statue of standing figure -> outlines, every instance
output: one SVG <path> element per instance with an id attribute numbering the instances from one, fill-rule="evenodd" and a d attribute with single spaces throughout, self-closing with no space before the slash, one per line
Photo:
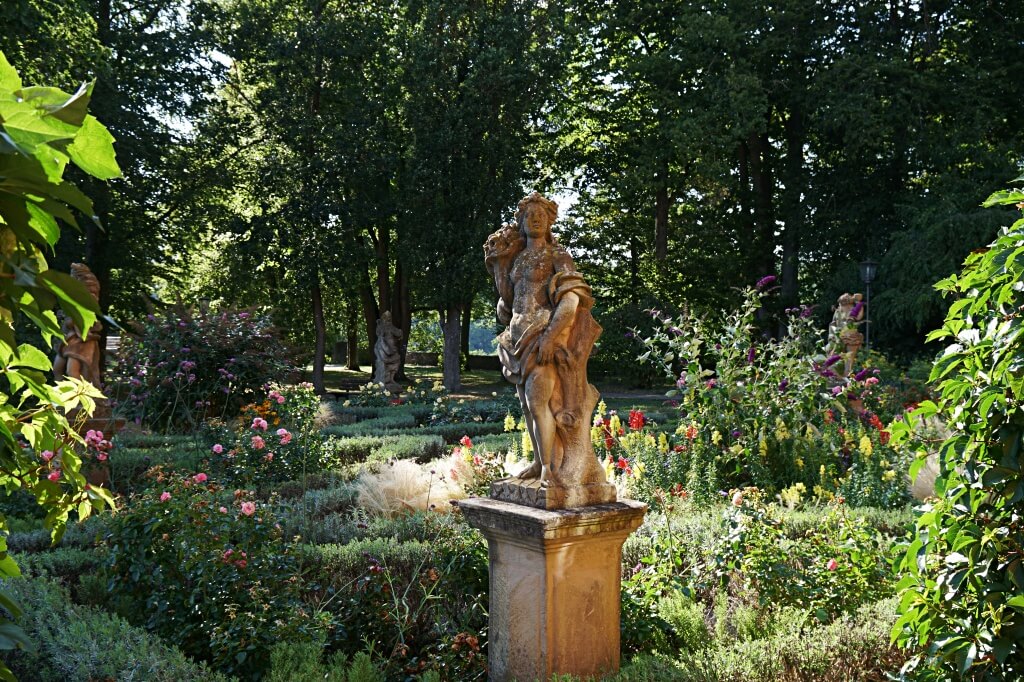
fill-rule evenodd
<path id="1" fill-rule="evenodd" d="M 828 346 L 831 353 L 840 354 L 844 357 L 843 370 L 843 376 L 849 376 L 852 371 L 859 349 L 864 344 L 864 335 L 857 330 L 864 316 L 864 307 L 862 294 L 853 294 L 845 293 L 839 297 L 832 321 L 829 327 L 829 337 Z"/>
<path id="2" fill-rule="evenodd" d="M 84 331 L 77 328 L 70 317 L 65 317 L 61 329 L 64 338 L 57 346 L 53 366 L 54 378 L 58 381 L 68 377 L 81 379 L 101 388 L 100 359 L 101 324 L 98 320 L 90 329 Z M 71 263 L 71 275 L 85 286 L 94 299 L 98 302 L 100 289 L 98 280 L 87 265 L 80 263 Z"/>
<path id="3" fill-rule="evenodd" d="M 376 332 L 377 337 L 374 347 L 376 362 L 374 377 L 374 382 L 383 385 L 386 389 L 394 391 L 401 388 L 394 378 L 400 366 L 401 356 L 400 346 L 403 336 L 402 331 L 394 325 L 390 311 L 385 311 L 377 321 Z"/>
<path id="4" fill-rule="evenodd" d="M 615 501 L 615 488 L 608 480 L 594 453 L 590 434 L 591 418 L 600 394 L 587 380 L 587 361 L 602 330 L 590 313 L 594 301 L 589 287 L 577 271 L 568 252 L 558 244 L 551 229 L 557 215 L 557 205 L 535 191 L 519 202 L 514 224 L 507 224 L 490 236 L 484 246 L 485 264 L 498 290 L 497 316 L 500 323 L 509 327 L 497 338 L 504 377 L 516 387 L 534 454 L 533 464 L 512 478 L 493 484 L 492 497 L 544 508 L 576 507 Z"/>

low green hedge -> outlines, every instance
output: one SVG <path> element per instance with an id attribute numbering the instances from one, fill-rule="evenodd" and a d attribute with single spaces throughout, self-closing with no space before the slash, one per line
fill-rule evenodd
<path id="1" fill-rule="evenodd" d="M 168 435 L 148 433 L 121 432 L 117 434 L 113 442 L 115 448 L 130 448 L 137 449 L 160 448 L 193 448 L 197 442 L 194 436 L 187 434 L 180 434 Z"/>
<path id="2" fill-rule="evenodd" d="M 445 454 L 446 449 L 444 439 L 438 435 L 422 434 L 418 431 L 402 432 L 390 435 L 364 436 L 331 439 L 328 446 L 339 463 L 346 464 L 368 461 L 389 461 L 395 459 L 415 459 L 419 461 L 427 461 Z"/>
<path id="3" fill-rule="evenodd" d="M 149 682 L 228 682 L 225 677 L 189 660 L 178 650 L 165 644 L 158 638 L 105 611 L 73 604 L 64 588 L 47 580 L 37 578 L 2 581 L 2 587 L 24 608 L 20 623 L 36 646 L 33 652 L 5 652 L 5 660 L 19 679 L 41 682 L 66 682 L 76 680 L 145 680 Z"/>
<path id="4" fill-rule="evenodd" d="M 436 550 L 430 543 L 416 540 L 401 542 L 394 539 L 377 537 L 352 540 L 344 544 L 302 545 L 299 552 L 300 564 L 306 569 L 311 570 L 313 580 L 323 581 L 337 588 L 352 583 L 367 572 L 373 560 L 388 568 L 392 576 L 401 576 L 408 580 L 419 569 L 429 567 L 427 563 Z"/>
<path id="5" fill-rule="evenodd" d="M 406 411 L 402 411 L 347 424 L 327 427 L 322 431 L 326 435 L 349 437 L 354 436 L 380 435 L 398 430 L 414 428 L 417 424 L 416 416 Z"/>
<path id="6" fill-rule="evenodd" d="M 58 546 L 68 548 L 82 548 L 94 546 L 102 539 L 106 532 L 106 515 L 94 515 L 82 523 L 69 522 Z M 8 551 L 19 553 L 29 553 L 45 551 L 52 548 L 50 530 L 40 529 L 22 533 L 12 532 L 7 538 Z"/>
<path id="7" fill-rule="evenodd" d="M 196 472 L 201 470 L 203 461 L 209 456 L 205 449 L 198 449 L 191 442 L 178 446 L 166 446 L 139 448 L 116 448 L 110 456 L 111 483 L 115 490 L 123 493 L 132 491 L 145 485 L 143 474 L 153 466 L 162 465 L 185 471 Z"/>

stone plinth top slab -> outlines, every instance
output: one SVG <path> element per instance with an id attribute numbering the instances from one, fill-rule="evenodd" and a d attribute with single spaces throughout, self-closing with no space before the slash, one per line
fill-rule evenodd
<path id="1" fill-rule="evenodd" d="M 632 500 L 623 500 L 610 503 L 570 509 L 541 509 L 489 498 L 470 498 L 459 501 L 458 505 L 467 519 L 473 526 L 520 537 L 541 540 L 550 540 L 619 531 L 628 533 L 640 526 L 648 505 Z"/>
<path id="2" fill-rule="evenodd" d="M 523 479 L 512 477 L 492 482 L 489 496 L 493 499 L 536 508 L 550 510 L 588 507 L 616 502 L 617 497 L 616 489 L 613 484 L 606 482 L 598 482 L 580 485 L 564 486 L 543 482 L 537 479 Z"/>

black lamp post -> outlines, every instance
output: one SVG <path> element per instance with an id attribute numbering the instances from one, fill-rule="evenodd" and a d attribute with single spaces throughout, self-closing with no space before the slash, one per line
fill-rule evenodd
<path id="1" fill-rule="evenodd" d="M 866 287 L 865 306 L 865 350 L 870 352 L 870 298 L 871 284 L 875 278 L 877 271 L 878 263 L 869 258 L 859 264 L 861 278 Z"/>

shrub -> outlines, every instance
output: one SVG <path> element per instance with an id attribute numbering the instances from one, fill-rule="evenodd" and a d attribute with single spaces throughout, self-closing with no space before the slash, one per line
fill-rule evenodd
<path id="1" fill-rule="evenodd" d="M 312 627 L 312 622 L 301 608 L 297 585 L 298 565 L 290 547 L 284 543 L 268 508 L 251 500 L 245 491 L 225 495 L 221 488 L 205 480 L 204 474 L 188 477 L 156 473 L 158 485 L 133 498 L 127 508 L 111 520 L 109 539 L 110 592 L 135 602 L 129 616 L 190 654 L 210 661 L 217 670 L 244 677 L 254 677 L 268 665 L 270 646 L 284 639 L 300 640 Z"/>
<path id="2" fill-rule="evenodd" d="M 652 311 L 662 327 L 644 341 L 647 351 L 641 357 L 661 366 L 677 384 L 668 395 L 678 402 L 678 423 L 670 442 L 658 439 L 657 448 L 637 442 L 638 458 L 645 466 L 648 502 L 657 500 L 653 492 L 681 487 L 703 502 L 713 501 L 721 489 L 752 486 L 773 495 L 801 485 L 804 493 L 826 501 L 836 494 L 857 497 L 856 503 L 899 507 L 907 500 L 904 456 L 889 443 L 890 433 L 872 408 L 862 411 L 861 401 L 874 409 L 879 378 L 869 369 L 862 369 L 850 377 L 840 377 L 834 369 L 843 359 L 837 354 L 826 358 L 815 348 L 818 336 L 810 317 L 796 309 L 790 310 L 786 334 L 778 340 L 765 339 L 757 332 L 756 317 L 769 293 L 750 287 L 740 309 L 730 314 L 719 329 L 687 313 L 672 320 Z M 611 429 L 611 439 L 632 436 L 621 427 Z M 639 469 L 626 455 L 631 470 Z"/>
<path id="3" fill-rule="evenodd" d="M 136 328 L 133 336 L 123 336 L 115 377 L 124 393 L 115 403 L 122 413 L 154 428 L 171 430 L 194 429 L 209 417 L 228 419 L 237 416 L 242 406 L 252 401 L 254 393 L 268 382 L 282 382 L 294 371 L 293 352 L 286 347 L 279 333 L 264 316 L 248 310 L 227 309 L 217 312 L 175 304 L 162 311 L 148 315 Z"/>
<path id="4" fill-rule="evenodd" d="M 176 445 L 168 447 L 126 448 L 119 449 L 116 457 L 111 458 L 110 467 L 111 486 L 121 494 L 129 494 L 148 484 L 150 480 L 144 475 L 153 467 L 161 467 L 165 469 L 173 469 L 183 472 L 199 472 L 209 460 L 209 452 L 201 445 L 194 442 L 187 445 Z"/>
<path id="5" fill-rule="evenodd" d="M 394 413 L 387 413 L 382 416 L 368 419 L 351 424 L 328 427 L 323 430 L 324 435 L 343 436 L 379 435 L 398 430 L 413 428 L 417 425 L 416 419 L 411 413 L 403 411 Z"/>
<path id="6" fill-rule="evenodd" d="M 240 485 L 263 484 L 296 479 L 331 465 L 329 454 L 316 423 L 319 400 L 311 385 L 306 383 L 295 386 L 271 386 L 262 402 L 242 408 L 242 423 L 233 435 L 233 441 L 213 443 L 211 450 L 211 468 L 229 480 Z"/>
<path id="7" fill-rule="evenodd" d="M 950 339 L 950 344 L 934 364 L 930 379 L 939 382 L 939 403 L 925 402 L 913 414 L 914 425 L 939 414 L 954 432 L 940 447 L 936 497 L 921 507 L 915 535 L 899 564 L 901 594 L 900 617 L 892 633 L 905 645 L 921 652 L 909 664 L 921 680 L 956 679 L 981 680 L 1024 678 L 1024 569 L 1021 552 L 1021 520 L 1024 515 L 1024 477 L 1020 444 L 1024 438 L 1024 385 L 1020 380 L 1024 350 L 1020 331 L 1024 315 L 1024 222 L 1023 218 L 1004 230 L 988 248 L 968 256 L 962 273 L 940 281 L 935 288 L 954 297 L 942 328 L 929 335 L 929 339 Z M 987 206 L 1024 203 L 1024 190 L 997 192 L 986 201 Z M 926 449 L 915 463 L 914 471 L 925 465 Z M 895 436 L 907 437 L 910 426 L 901 426 Z"/>
<path id="8" fill-rule="evenodd" d="M 31 652 L 20 652 L 8 658 L 12 668 L 21 679 L 42 682 L 64 682 L 68 680 L 145 680 L 155 682 L 228 682 L 223 676 L 189 660 L 179 651 L 163 643 L 161 639 L 129 624 L 119 617 L 97 609 L 75 605 L 61 587 L 42 579 L 5 581 L 4 586 L 25 608 L 21 623 L 37 648 Z"/>
<path id="9" fill-rule="evenodd" d="M 423 461 L 438 457 L 446 451 L 444 440 L 439 435 L 393 435 L 389 436 L 362 436 L 332 439 L 326 446 L 333 454 L 334 460 L 340 463 L 353 463 L 366 461 L 377 462 L 385 462 L 394 459 L 412 459 Z"/>

